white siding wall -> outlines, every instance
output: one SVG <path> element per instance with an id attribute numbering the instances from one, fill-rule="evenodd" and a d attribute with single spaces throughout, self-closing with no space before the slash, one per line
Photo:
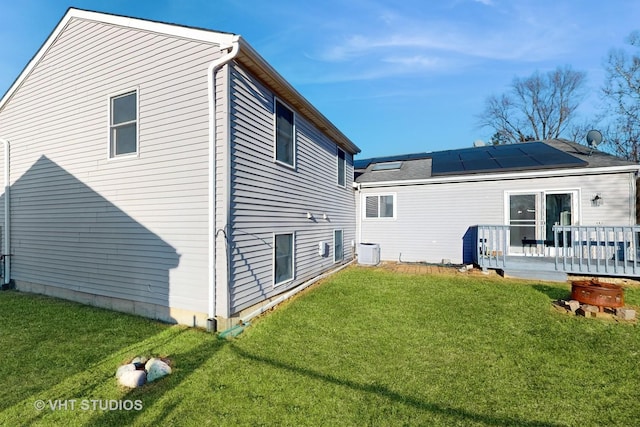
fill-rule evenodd
<path id="1" fill-rule="evenodd" d="M 352 156 L 347 153 L 346 187 L 337 186 L 337 146 L 297 113 L 295 122 L 297 146 L 295 170 L 274 162 L 274 100 L 273 93 L 258 81 L 237 66 L 231 73 L 231 163 L 232 175 L 230 228 L 230 309 L 232 314 L 264 299 L 278 294 L 305 281 L 334 266 L 332 249 L 327 257 L 318 256 L 318 243 L 323 241 L 333 245 L 333 229 L 344 229 L 345 260 L 351 259 L 351 242 L 355 237 L 355 206 L 352 187 L 353 167 Z M 284 233 L 295 232 L 295 277 L 293 282 L 276 287 L 273 283 L 273 233 Z M 307 219 L 306 212 L 311 212 L 316 220 Z M 323 219 L 324 212 L 329 216 L 328 220 Z"/>
<path id="2" fill-rule="evenodd" d="M 481 224 L 506 224 L 505 205 L 505 194 L 509 192 L 534 192 L 562 190 L 579 190 L 580 204 L 576 225 L 606 224 L 611 225 L 633 225 L 635 221 L 635 189 L 633 173 L 537 178 L 403 186 L 363 189 L 356 197 L 358 202 L 359 228 L 358 232 L 361 242 L 381 244 L 381 260 L 441 262 L 444 258 L 460 264 L 463 260 L 463 238 L 470 226 Z M 363 197 L 372 194 L 396 194 L 397 212 L 396 219 L 365 219 L 361 206 Z M 601 207 L 592 206 L 591 200 L 597 192 L 605 199 Z"/>
<path id="3" fill-rule="evenodd" d="M 202 312 L 207 312 L 207 206 L 208 138 L 207 65 L 220 54 L 214 45 L 94 22 L 73 19 L 0 114 L 0 136 L 11 141 L 13 279 Z M 109 97 L 134 88 L 139 90 L 139 158 L 108 159 Z"/>

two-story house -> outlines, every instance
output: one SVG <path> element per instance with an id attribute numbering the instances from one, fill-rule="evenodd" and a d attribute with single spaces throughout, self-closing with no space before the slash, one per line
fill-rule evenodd
<path id="1" fill-rule="evenodd" d="M 171 322 L 224 329 L 244 313 L 257 313 L 273 300 L 301 288 L 320 275 L 352 260 L 356 227 L 353 182 L 353 156 L 359 149 L 238 35 L 71 8 L 0 101 L 0 165 L 5 180 L 0 223 L 4 261 L 3 284 L 13 283 L 17 289 L 52 295 Z"/>

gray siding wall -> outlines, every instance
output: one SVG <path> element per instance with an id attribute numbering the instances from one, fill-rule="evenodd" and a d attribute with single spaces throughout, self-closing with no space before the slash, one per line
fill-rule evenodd
<path id="1" fill-rule="evenodd" d="M 463 262 L 463 239 L 470 226 L 481 224 L 506 224 L 505 195 L 511 192 L 531 192 L 577 190 L 580 200 L 579 212 L 574 220 L 577 225 L 633 225 L 635 221 L 635 186 L 632 172 L 618 174 L 514 179 L 508 180 L 417 185 L 362 189 L 356 196 L 358 204 L 359 242 L 377 243 L 381 244 L 381 259 L 386 260 L 416 262 L 431 262 L 438 263 L 446 258 L 457 264 Z M 396 194 L 397 214 L 395 219 L 365 219 L 361 207 L 364 196 L 373 194 Z M 593 207 L 591 200 L 597 192 L 604 198 L 603 206 Z"/>
<path id="2" fill-rule="evenodd" d="M 337 186 L 337 145 L 315 128 L 299 114 L 295 115 L 296 138 L 297 142 L 295 170 L 274 162 L 274 93 L 238 66 L 231 70 L 230 82 L 231 88 L 231 164 L 232 182 L 230 190 L 231 212 L 228 226 L 231 277 L 230 304 L 231 313 L 237 312 L 262 300 L 279 294 L 334 267 L 332 249 L 326 258 L 318 254 L 318 242 L 326 242 L 333 248 L 333 229 L 344 229 L 345 261 L 351 258 L 351 241 L 355 239 L 355 204 L 352 186 L 353 168 L 352 156 L 346 152 L 346 187 Z M 295 276 L 292 282 L 275 287 L 273 281 L 273 233 L 295 233 Z M 307 220 L 307 212 L 313 213 L 315 220 Z M 325 212 L 329 220 L 322 219 Z"/>
<path id="3" fill-rule="evenodd" d="M 206 69 L 209 63 L 219 55 L 216 45 L 94 22 L 73 19 L 0 114 L 0 137 L 11 140 L 13 277 L 18 280 L 201 312 L 207 312 L 208 113 Z M 139 157 L 108 160 L 109 97 L 135 88 L 139 90 Z"/>

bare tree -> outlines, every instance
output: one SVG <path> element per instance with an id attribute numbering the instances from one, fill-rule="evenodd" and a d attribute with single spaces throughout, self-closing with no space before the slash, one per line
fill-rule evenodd
<path id="1" fill-rule="evenodd" d="M 487 98 L 484 111 L 478 116 L 480 127 L 491 127 L 497 135 L 501 135 L 500 142 L 515 143 L 531 140 L 541 140 L 559 137 L 568 130 L 577 109 L 584 96 L 584 87 L 587 75 L 583 72 L 575 71 L 567 66 L 558 68 L 545 74 L 537 71 L 528 78 L 515 78 L 512 83 L 508 92 L 499 96 L 494 95 Z"/>
<path id="2" fill-rule="evenodd" d="M 636 162 L 640 161 L 640 57 L 636 54 L 630 55 L 622 49 L 610 50 L 605 67 L 606 77 L 605 84 L 602 90 L 603 100 L 603 114 L 610 119 L 609 125 L 605 132 L 605 141 L 617 155 Z M 640 32 L 636 31 L 630 34 L 626 40 L 629 45 L 635 48 L 640 48 Z"/>

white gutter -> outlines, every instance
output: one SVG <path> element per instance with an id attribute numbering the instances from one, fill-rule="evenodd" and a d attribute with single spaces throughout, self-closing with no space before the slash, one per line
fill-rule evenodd
<path id="1" fill-rule="evenodd" d="M 4 139 L 0 139 L 0 143 L 4 144 L 4 243 L 2 251 L 3 255 L 5 255 L 5 269 L 3 277 L 3 285 L 9 284 L 11 277 L 11 270 L 10 243 L 10 164 L 10 144 L 8 140 Z"/>
<path id="2" fill-rule="evenodd" d="M 407 180 L 359 182 L 360 188 L 372 188 L 415 185 L 465 182 L 507 180 L 513 179 L 551 177 L 558 176 L 562 177 L 569 176 L 595 175 L 639 171 L 640 165 L 627 165 L 625 166 L 590 168 L 563 169 L 561 170 L 542 170 L 527 172 L 497 173 L 491 174 L 464 175 L 437 177 Z"/>
<path id="3" fill-rule="evenodd" d="M 231 41 L 231 45 L 222 47 L 221 51 L 231 48 L 231 51 L 212 62 L 207 69 L 209 116 L 209 160 L 208 183 L 209 189 L 208 236 L 208 289 L 209 293 L 208 304 L 208 318 L 212 320 L 215 316 L 215 304 L 216 290 L 215 267 L 216 263 L 215 242 L 216 231 L 215 226 L 216 196 L 215 186 L 216 156 L 216 133 L 215 74 L 220 68 L 235 58 L 239 51 L 239 35 L 234 35 Z"/>

